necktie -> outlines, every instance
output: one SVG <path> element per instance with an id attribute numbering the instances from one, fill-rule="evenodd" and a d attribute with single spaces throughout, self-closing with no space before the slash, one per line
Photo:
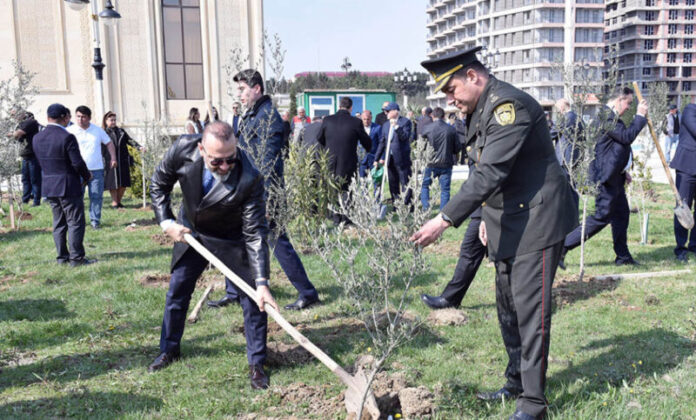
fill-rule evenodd
<path id="1" fill-rule="evenodd" d="M 215 180 L 211 172 L 206 168 L 204 168 L 203 177 L 202 187 L 204 196 L 208 194 L 208 193 L 212 188 L 214 184 Z"/>

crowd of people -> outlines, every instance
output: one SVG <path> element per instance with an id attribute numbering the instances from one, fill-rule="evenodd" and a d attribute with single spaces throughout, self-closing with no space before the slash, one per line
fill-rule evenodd
<path id="1" fill-rule="evenodd" d="M 486 253 L 495 266 L 498 318 L 509 361 L 505 371 L 506 383 L 498 390 L 476 394 L 484 401 L 518 400 L 514 419 L 543 418 L 547 409 L 545 391 L 551 322 L 551 289 L 557 267 L 564 268 L 564 256 L 579 245 L 578 198 L 569 181 L 569 169 L 577 158 L 572 143 L 583 136 L 584 124 L 565 98 L 555 104 L 560 123 L 551 127 L 542 106 L 525 92 L 493 77 L 477 58 L 478 47 L 422 62 L 448 101 L 459 109 L 460 117 L 448 118 L 443 108 L 422 108 L 420 117 L 403 116 L 398 102 L 385 102 L 374 119 L 369 109 L 355 115 L 350 97 L 340 99 L 338 112 L 325 118 L 309 117 L 301 107 L 295 117 L 275 109 L 258 70 L 243 70 L 235 76 L 239 98 L 225 123 L 215 109 L 201 122 L 199 109 L 191 108 L 182 136 L 174 142 L 154 172 L 150 189 L 155 216 L 163 231 L 175 241 L 171 266 L 171 279 L 164 310 L 159 353 L 148 370 L 159 371 L 179 358 L 186 314 L 197 279 L 209 263 L 185 241 L 185 234 L 193 234 L 258 293 L 256 303 L 227 278 L 224 298 L 207 302 L 214 308 L 240 303 L 243 311 L 250 384 L 256 390 L 270 386 L 265 369 L 267 324 L 264 303 L 278 308 L 269 288 L 271 251 L 299 295 L 285 310 L 305 310 L 321 300 L 286 232 L 272 240 L 267 233 L 276 223 L 267 215 L 265 190 L 284 177 L 283 149 L 291 142 L 327 150 L 331 172 L 342 180 L 340 188 L 344 195 L 354 176 L 366 177 L 380 169 L 386 173 L 391 199 L 411 203 L 414 193 L 408 187 L 410 177 L 421 175 L 420 206 L 430 208 L 430 185 L 438 177 L 441 191 L 439 213 L 409 239 L 423 248 L 437 240 L 448 227 L 458 227 L 469 219 L 452 279 L 439 296 L 421 295 L 423 302 L 431 308 L 459 307 Z M 88 189 L 90 225 L 99 229 L 104 186 L 110 191 L 113 207 L 120 207 L 124 189 L 130 185 L 128 145 L 140 147 L 116 122 L 117 117 L 112 111 L 103 116 L 102 128 L 91 123 L 91 110 L 84 106 L 76 107 L 74 124 L 69 109 L 54 103 L 47 110 L 48 125 L 42 131 L 31 115 L 26 117 L 13 135 L 29 143 L 22 153 L 25 202 L 46 197 L 53 211 L 53 230 L 58 262 L 76 266 L 94 262 L 86 258 L 82 241 L 86 224 L 82 194 Z M 610 126 L 597 140 L 589 178 L 598 185 L 595 213 L 586 219 L 585 240 L 611 223 L 617 265 L 637 263 L 628 250 L 626 238 L 629 214 L 624 185 L 629 181 L 631 145 L 646 124 L 649 106 L 642 100 L 628 127 L 620 118 L 634 103 L 634 91 L 621 87 L 595 118 L 605 118 Z M 671 165 L 677 172 L 678 189 L 691 207 L 696 195 L 696 104 L 688 104 L 680 117 L 673 106 L 665 124 L 666 149 L 678 143 Z M 696 233 L 687 231 L 675 220 L 676 258 L 685 262 L 688 252 L 696 252 Z M 418 140 L 430 144 L 426 167 L 420 175 L 412 172 L 411 147 Z M 450 196 L 453 165 L 467 161 L 470 175 L 457 194 Z M 177 215 L 171 208 L 171 192 L 178 181 L 184 198 Z M 264 142 L 263 162 L 254 162 L 248 151 Z M 343 214 L 333 216 L 336 224 L 351 223 Z M 102 158 L 102 145 L 108 153 Z"/>

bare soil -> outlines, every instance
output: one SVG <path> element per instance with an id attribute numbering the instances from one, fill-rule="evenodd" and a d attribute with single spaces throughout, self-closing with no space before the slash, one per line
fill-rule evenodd
<path id="1" fill-rule="evenodd" d="M 169 247 L 174 245 L 174 241 L 169 237 L 166 235 L 162 233 L 157 233 L 159 234 L 154 234 L 150 237 L 154 242 L 161 246 L 165 246 Z"/>
<path id="2" fill-rule="evenodd" d="M 459 326 L 467 324 L 469 319 L 468 315 L 464 312 L 458 309 L 452 308 L 445 308 L 447 309 L 436 310 L 431 312 L 427 319 L 430 324 L 438 326 Z"/>
<path id="3" fill-rule="evenodd" d="M 155 274 L 149 273 L 151 274 L 146 274 L 139 279 L 139 282 L 142 286 L 147 287 L 165 288 L 169 286 L 170 278 L 171 276 L 168 274 Z"/>

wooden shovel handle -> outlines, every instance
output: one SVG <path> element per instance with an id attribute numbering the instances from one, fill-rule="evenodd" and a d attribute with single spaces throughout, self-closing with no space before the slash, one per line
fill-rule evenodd
<path id="1" fill-rule="evenodd" d="M 681 205 L 682 201 L 675 183 L 672 177 L 671 172 L 661 147 L 651 119 L 647 116 L 648 125 L 652 138 L 666 174 L 668 180 L 672 188 L 675 195 L 677 201 L 677 205 Z M 643 97 L 641 91 L 637 82 L 633 82 L 634 90 L 639 101 L 643 101 Z"/>
<path id="2" fill-rule="evenodd" d="M 349 387 L 355 387 L 355 383 L 350 375 L 324 352 L 310 341 L 284 318 L 277 310 L 266 302 L 264 309 L 291 337 L 332 371 Z M 255 301 L 257 300 L 256 291 L 230 269 L 220 260 L 208 250 L 190 234 L 185 234 L 185 241 L 218 269 L 231 281 L 246 294 Z"/>

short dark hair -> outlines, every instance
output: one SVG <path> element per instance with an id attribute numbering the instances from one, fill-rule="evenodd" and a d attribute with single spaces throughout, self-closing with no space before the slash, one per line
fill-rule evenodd
<path id="1" fill-rule="evenodd" d="M 77 114 L 78 112 L 91 118 L 92 113 L 91 112 L 90 108 L 84 105 L 83 105 L 76 107 L 75 113 Z"/>
<path id="2" fill-rule="evenodd" d="M 475 61 L 473 62 L 454 73 L 454 77 L 465 77 L 469 69 L 474 70 L 477 74 L 488 76 L 489 72 L 487 68 L 479 61 Z"/>
<path id="3" fill-rule="evenodd" d="M 261 75 L 257 70 L 251 69 L 247 69 L 241 71 L 234 76 L 233 79 L 234 82 L 243 82 L 247 83 L 251 87 L 260 86 L 260 91 L 263 95 L 264 91 L 264 83 L 263 79 Z"/>
<path id="4" fill-rule="evenodd" d="M 206 125 L 202 137 L 203 138 L 207 135 L 212 136 L 219 141 L 223 142 L 227 142 L 235 138 L 234 131 L 233 127 L 229 124 L 223 121 L 216 120 Z"/>
<path id="5" fill-rule="evenodd" d="M 623 87 L 619 87 L 614 91 L 612 96 L 611 99 L 617 99 L 621 98 L 621 99 L 634 95 L 634 90 L 628 87 L 624 86 Z"/>
<path id="6" fill-rule="evenodd" d="M 432 108 L 428 107 L 426 107 L 425 109 L 425 113 L 428 117 L 429 116 L 432 114 L 433 110 Z"/>
<path id="7" fill-rule="evenodd" d="M 444 117 L 445 113 L 443 108 L 439 107 L 435 107 L 432 112 L 432 117 L 439 119 L 441 119 Z"/>
<path id="8" fill-rule="evenodd" d="M 353 103 L 352 99 L 349 97 L 345 96 L 341 98 L 339 102 L 339 108 L 348 109 L 349 109 L 352 107 Z"/>

